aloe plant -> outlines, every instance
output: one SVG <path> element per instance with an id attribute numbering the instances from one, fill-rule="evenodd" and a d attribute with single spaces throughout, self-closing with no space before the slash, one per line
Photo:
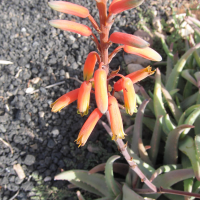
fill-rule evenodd
<path id="1" fill-rule="evenodd" d="M 164 39 L 160 38 L 167 55 L 166 73 L 162 75 L 159 69 L 156 70 L 154 92 L 147 94 L 144 88 L 140 87 L 140 94 L 137 94 L 137 101 L 139 105 L 138 111 L 135 117 L 135 122 L 131 142 L 124 144 L 123 140 L 119 139 L 114 141 L 118 147 L 128 164 L 113 162 L 120 157 L 115 155 L 109 158 L 107 162 L 99 165 L 89 171 L 81 170 L 72 170 L 63 172 L 55 177 L 55 180 L 67 180 L 77 187 L 84 189 L 97 195 L 99 200 L 105 200 L 160 199 L 174 199 L 178 200 L 200 198 L 200 162 L 200 93 L 199 88 L 200 84 L 199 61 L 200 33 L 199 35 L 200 22 L 188 16 L 185 20 L 190 23 L 195 30 L 195 34 L 185 38 L 187 51 L 178 59 L 172 49 L 169 49 Z M 152 134 L 147 146 L 144 145 L 143 138 L 143 124 L 147 127 Z M 104 121 L 98 120 L 112 137 L 113 134 L 109 126 Z M 85 199 L 79 191 L 77 195 L 79 199 Z M 120 178 L 114 177 L 114 172 L 121 174 Z M 162 154 L 162 160 L 158 159 L 158 154 Z M 150 114 L 151 119 L 144 113 Z M 121 2 L 115 0 L 112 2 Z M 190 48 L 187 47 L 190 43 Z M 99 172 L 104 171 L 104 174 Z"/>

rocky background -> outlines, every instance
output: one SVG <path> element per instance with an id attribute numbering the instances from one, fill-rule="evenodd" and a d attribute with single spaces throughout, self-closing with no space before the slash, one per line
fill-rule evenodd
<path id="1" fill-rule="evenodd" d="M 51 113 L 50 104 L 63 94 L 80 86 L 79 82 L 70 78 L 71 77 L 82 80 L 82 71 L 85 60 L 89 52 L 95 50 L 95 46 L 93 42 L 90 38 L 84 37 L 68 32 L 64 32 L 50 26 L 48 21 L 52 19 L 66 19 L 71 20 L 85 24 L 91 27 L 88 20 L 64 14 L 54 11 L 48 7 L 47 0 L 0 0 L 0 60 L 8 60 L 14 64 L 8 65 L 0 65 L 0 199 L 4 200 L 13 199 L 21 200 L 34 199 L 60 199 L 52 195 L 55 191 L 50 189 L 53 185 L 57 188 L 61 188 L 65 187 L 67 183 L 63 181 L 53 181 L 54 176 L 63 170 L 76 169 L 89 169 L 99 163 L 105 162 L 111 155 L 118 153 L 117 149 L 104 130 L 100 125 L 97 125 L 90 138 L 90 141 L 83 147 L 79 148 L 74 142 L 78 135 L 79 131 L 88 116 L 82 117 L 77 114 L 76 102 L 64 109 L 59 113 Z M 152 1 L 146 0 L 139 8 L 124 12 L 117 16 L 111 31 L 123 31 L 133 34 L 137 29 L 136 25 L 139 20 L 138 12 L 147 13 L 150 9 L 158 11 L 161 16 L 165 17 L 166 5 L 166 1 Z M 94 0 L 71 0 L 71 2 L 87 7 L 90 11 L 91 15 L 98 21 L 98 14 L 96 9 Z M 110 66 L 112 70 L 117 69 L 120 64 L 124 75 L 126 72 L 124 66 L 126 66 L 121 52 L 113 60 Z M 94 96 L 92 95 L 90 112 L 94 109 L 95 105 Z M 65 199 L 72 199 L 73 194 L 69 191 L 66 195 Z M 178 2 L 174 2 L 175 7 Z M 113 50 L 115 46 L 109 50 Z"/>

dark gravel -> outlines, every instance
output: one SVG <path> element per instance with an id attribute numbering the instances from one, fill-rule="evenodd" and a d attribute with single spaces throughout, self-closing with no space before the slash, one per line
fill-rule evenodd
<path id="1" fill-rule="evenodd" d="M 48 21 L 52 19 L 68 19 L 90 25 L 87 20 L 54 11 L 47 6 L 47 0 L 28 0 L 24 1 L 14 0 L 0 0 L 0 60 L 9 60 L 15 64 L 9 65 L 0 65 L 0 138 L 9 143 L 13 150 L 13 155 L 7 146 L 0 142 L 0 199 L 7 200 L 14 196 L 17 192 L 15 199 L 21 200 L 34 199 L 40 199 L 37 193 L 37 189 L 33 190 L 43 184 L 43 188 L 54 186 L 60 188 L 66 186 L 67 182 L 57 181 L 53 180 L 54 176 L 59 173 L 62 169 L 66 170 L 75 168 L 80 169 L 85 169 L 90 168 L 98 163 L 103 162 L 112 154 L 116 151 L 112 146 L 113 142 L 108 139 L 106 134 L 100 125 L 97 125 L 90 138 L 91 141 L 105 149 L 104 155 L 88 152 L 87 146 L 90 142 L 83 148 L 78 148 L 74 141 L 76 139 L 80 129 L 87 117 L 82 117 L 77 114 L 76 103 L 74 103 L 59 113 L 51 113 L 49 105 L 59 97 L 67 92 L 80 86 L 79 83 L 71 79 L 66 79 L 66 73 L 82 80 L 82 70 L 84 62 L 89 52 L 95 50 L 94 43 L 88 38 L 84 37 L 80 37 L 76 34 L 61 31 L 50 26 Z M 117 16 L 116 21 L 111 31 L 125 31 L 129 33 L 134 33 L 136 29 L 136 23 L 139 19 L 136 9 L 124 12 L 121 16 Z M 83 5 L 89 9 L 93 17 L 97 20 L 98 14 L 95 8 L 95 0 L 86 0 L 82 1 L 74 0 L 72 2 Z M 13 168 L 13 164 L 20 164 L 24 172 L 26 177 L 21 180 Z M 111 69 L 117 69 L 123 61 L 122 53 L 111 62 Z M 29 85 L 33 87 L 39 91 L 33 94 L 26 94 L 26 90 Z M 141 7 L 144 13 L 148 11 L 150 2 L 146 1 Z M 47 89 L 44 87 L 64 80 L 64 84 Z M 94 96 L 92 96 L 90 113 L 95 106 Z M 30 80 L 39 77 L 39 82 L 33 84 Z M 72 199 L 70 196 L 65 199 Z M 45 199 L 51 199 L 50 196 Z M 165 11 L 161 9 L 161 13 Z"/>

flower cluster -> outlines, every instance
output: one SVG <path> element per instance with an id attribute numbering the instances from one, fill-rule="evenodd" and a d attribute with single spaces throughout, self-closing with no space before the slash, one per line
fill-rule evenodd
<path id="1" fill-rule="evenodd" d="M 79 88 L 65 94 L 51 104 L 52 112 L 57 112 L 71 103 L 77 100 L 77 112 L 82 116 L 87 115 L 90 106 L 90 94 L 94 92 L 96 101 L 97 107 L 90 115 L 81 129 L 76 141 L 79 146 L 83 146 L 86 142 L 99 119 L 107 112 L 109 112 L 111 129 L 113 134 L 112 140 L 124 139 L 125 134 L 123 128 L 123 124 L 117 100 L 113 95 L 115 91 L 123 90 L 125 106 L 126 112 L 131 115 L 137 111 L 136 106 L 136 96 L 133 84 L 141 80 L 154 73 L 149 66 L 144 69 L 142 69 L 125 76 L 118 74 L 119 70 L 109 73 L 109 64 L 113 57 L 122 49 L 126 52 L 131 54 L 135 54 L 153 61 L 161 61 L 161 56 L 148 46 L 150 44 L 139 37 L 126 33 L 114 32 L 109 37 L 109 31 L 114 21 L 115 15 L 126 10 L 139 6 L 144 0 L 113 0 L 107 11 L 107 0 L 96 0 L 97 7 L 99 11 L 100 20 L 100 27 L 89 13 L 87 8 L 69 2 L 59 1 L 55 1 L 49 2 L 49 6 L 53 9 L 61 12 L 78 16 L 82 18 L 88 18 L 99 35 L 99 40 L 89 27 L 75 22 L 64 20 L 51 20 L 49 24 L 62 30 L 78 33 L 84 36 L 92 36 L 99 52 L 99 53 L 92 51 L 88 56 L 85 62 L 83 72 L 83 79 L 84 81 Z M 114 85 L 113 89 L 110 89 L 109 81 L 116 76 L 120 76 L 121 78 Z M 112 43 L 122 44 L 115 49 L 112 53 L 108 54 L 108 49 Z M 98 69 L 95 70 L 95 66 L 98 62 Z"/>

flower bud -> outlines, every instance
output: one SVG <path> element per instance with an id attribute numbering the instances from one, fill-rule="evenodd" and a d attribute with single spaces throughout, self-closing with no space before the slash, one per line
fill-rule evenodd
<path id="1" fill-rule="evenodd" d="M 76 100 L 77 100 L 79 91 L 79 88 L 78 88 L 63 95 L 59 98 L 53 103 L 52 103 L 50 107 L 52 108 L 52 112 L 57 112 L 59 111 L 70 104 Z"/>
<path id="2" fill-rule="evenodd" d="M 144 40 L 141 38 L 140 37 L 125 33 L 115 32 L 113 33 L 112 33 L 109 39 L 111 42 L 116 43 L 127 45 L 139 48 L 144 48 L 149 46 L 149 43 Z"/>
<path id="3" fill-rule="evenodd" d="M 71 14 L 82 18 L 85 18 L 89 16 L 89 11 L 88 9 L 84 7 L 73 3 L 62 1 L 50 1 L 52 2 L 48 2 L 48 5 L 53 9 L 57 11 L 62 12 L 67 14 Z"/>
<path id="4" fill-rule="evenodd" d="M 162 57 L 154 50 L 149 47 L 144 48 L 140 49 L 142 48 L 136 48 L 131 46 L 125 45 L 124 47 L 124 51 L 127 53 L 134 54 L 140 56 L 149 60 L 156 61 L 161 61 L 162 59 Z"/>
<path id="5" fill-rule="evenodd" d="M 125 132 L 124 134 L 122 119 L 120 111 L 118 105 L 118 103 L 115 97 L 111 96 L 109 96 L 108 99 L 108 109 L 110 117 L 110 121 L 112 133 L 113 133 L 112 140 L 116 140 L 115 141 L 118 139 L 124 139 Z"/>
<path id="6" fill-rule="evenodd" d="M 138 6 L 143 3 L 144 0 L 116 0 L 112 1 L 112 2 L 109 8 L 109 13 L 111 13 L 115 15 L 126 10 L 134 8 Z"/>
<path id="7" fill-rule="evenodd" d="M 153 69 L 149 66 L 143 69 L 141 69 L 127 75 L 126 77 L 131 79 L 131 80 L 133 84 L 138 82 L 151 75 L 155 73 L 155 69 L 154 71 L 150 70 Z M 123 89 L 123 80 L 122 78 L 118 80 L 114 85 L 114 89 L 115 91 L 119 91 Z"/>
<path id="8" fill-rule="evenodd" d="M 92 52 L 90 52 L 87 57 L 84 65 L 83 72 L 83 78 L 86 82 L 87 81 L 92 78 L 96 62 L 97 62 L 96 52 L 94 51 Z"/>
<path id="9" fill-rule="evenodd" d="M 80 146 L 84 146 L 88 139 L 90 135 L 98 121 L 102 116 L 102 114 L 98 109 L 97 107 L 90 115 L 82 127 L 78 136 L 77 140 L 75 140 L 76 142 L 79 146 L 80 148 Z"/>
<path id="10" fill-rule="evenodd" d="M 127 114 L 131 115 L 136 112 L 137 112 L 136 105 L 136 96 L 132 81 L 131 80 L 130 78 L 124 77 L 122 83 L 123 81 L 123 88 L 122 86 L 123 90 L 124 98 L 125 107 Z"/>
<path id="11" fill-rule="evenodd" d="M 51 26 L 56 27 L 54 28 L 58 28 L 65 31 L 68 31 L 72 32 L 77 33 L 84 36 L 90 36 L 92 33 L 92 31 L 88 26 L 74 22 L 66 20 L 50 20 L 49 22 Z"/>
<path id="12" fill-rule="evenodd" d="M 78 111 L 78 115 L 79 113 L 82 117 L 83 116 L 88 114 L 90 99 L 90 95 L 92 84 L 89 82 L 84 81 L 81 85 L 80 89 L 79 89 L 77 105 Z"/>
<path id="13" fill-rule="evenodd" d="M 107 110 L 108 108 L 108 102 L 107 85 L 107 75 L 105 71 L 101 68 L 99 68 L 99 69 L 95 71 L 94 75 L 95 91 L 95 97 L 97 106 L 100 111 L 100 112 L 104 114 Z"/>

